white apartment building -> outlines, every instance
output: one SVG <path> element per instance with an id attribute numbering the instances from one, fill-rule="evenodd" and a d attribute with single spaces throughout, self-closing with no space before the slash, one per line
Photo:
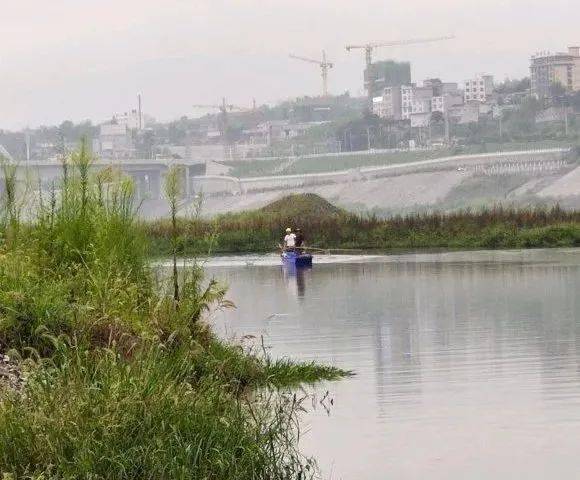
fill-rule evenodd
<path id="1" fill-rule="evenodd" d="M 382 118 L 386 118 L 387 116 L 387 111 L 383 96 L 378 96 L 380 97 L 373 97 L 373 104 L 372 108 L 373 114 L 374 114 Z"/>
<path id="2" fill-rule="evenodd" d="M 431 102 L 431 111 L 434 112 L 439 112 L 444 113 L 446 109 L 445 98 L 444 96 L 435 96 L 437 97 L 432 97 Z"/>
<path id="3" fill-rule="evenodd" d="M 393 120 L 400 120 L 402 115 L 401 108 L 401 87 L 386 87 L 383 92 L 383 96 L 373 98 L 373 113 L 382 118 L 387 118 Z"/>
<path id="4" fill-rule="evenodd" d="M 459 91 L 457 83 L 444 83 L 437 79 L 425 80 L 423 86 L 417 86 L 413 84 L 385 88 L 382 96 L 373 97 L 373 112 L 380 117 L 396 120 L 409 120 L 414 115 L 420 115 L 435 112 L 445 113 L 452 107 L 463 104 L 463 94 Z"/>
<path id="5" fill-rule="evenodd" d="M 484 103 L 488 101 L 493 93 L 494 84 L 492 75 L 479 75 L 472 79 L 469 79 L 464 82 L 464 100 L 466 103 L 476 101 Z"/>
<path id="6" fill-rule="evenodd" d="M 130 130 L 127 125 L 114 123 L 101 124 L 99 137 L 93 143 L 93 148 L 96 153 L 106 158 L 131 158 L 135 152 L 134 144 Z"/>
<path id="7" fill-rule="evenodd" d="M 143 123 L 140 115 L 137 110 L 133 110 L 130 112 L 126 112 L 122 114 L 117 114 L 113 116 L 113 123 L 127 127 L 127 129 L 132 130 L 139 130 L 143 128 Z"/>
<path id="8" fill-rule="evenodd" d="M 418 87 L 414 85 L 405 85 L 401 87 L 401 117 L 406 120 L 410 119 L 412 114 L 426 113 L 431 111 L 431 104 L 433 96 L 433 88 L 430 86 Z"/>

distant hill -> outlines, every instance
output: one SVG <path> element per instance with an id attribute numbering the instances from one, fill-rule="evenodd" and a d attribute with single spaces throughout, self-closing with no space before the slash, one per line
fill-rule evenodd
<path id="1" fill-rule="evenodd" d="M 336 215 L 348 215 L 346 211 L 335 206 L 323 198 L 316 194 L 310 193 L 294 194 L 286 196 L 269 204 L 258 210 L 259 212 L 271 214 L 278 214 L 284 217 L 324 217 Z"/>

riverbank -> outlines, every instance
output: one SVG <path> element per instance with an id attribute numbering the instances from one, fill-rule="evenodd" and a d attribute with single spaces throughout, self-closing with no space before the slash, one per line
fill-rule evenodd
<path id="1" fill-rule="evenodd" d="M 353 214 L 334 206 L 322 198 L 312 194 L 287 196 L 261 209 L 242 213 L 221 215 L 212 220 L 196 219 L 181 219 L 178 224 L 178 248 L 181 254 L 195 254 L 210 251 L 216 253 L 242 253 L 274 251 L 279 243 L 281 235 L 288 226 L 301 228 L 305 233 L 308 246 L 325 249 L 358 249 L 362 250 L 427 249 L 441 248 L 456 249 L 539 248 L 580 246 L 580 212 L 563 210 L 557 207 L 546 209 L 541 208 L 519 209 L 499 207 L 446 214 L 434 213 L 400 216 L 387 219 Z M 154 255 L 168 255 L 171 249 L 168 221 L 158 221 L 143 225 L 147 235 L 151 240 Z"/>
<path id="2" fill-rule="evenodd" d="M 530 142 L 512 142 L 498 143 L 490 142 L 482 144 L 470 145 L 448 149 L 419 150 L 415 151 L 381 151 L 345 152 L 338 154 L 327 154 L 308 156 L 288 157 L 268 159 L 222 162 L 226 166 L 231 168 L 229 175 L 242 178 L 273 175 L 285 175 L 319 173 L 370 167 L 382 166 L 461 155 L 466 155 L 524 150 L 559 148 L 569 148 L 574 146 L 573 142 L 557 141 L 534 141 Z"/>
<path id="3" fill-rule="evenodd" d="M 212 280 L 206 280 L 198 266 L 186 266 L 179 275 L 157 271 L 150 266 L 150 243 L 135 220 L 132 183 L 112 169 L 90 176 L 90 155 L 84 147 L 70 158 L 59 193 L 35 200 L 39 206 L 34 221 L 20 221 L 23 203 L 17 196 L 15 169 L 4 165 L 5 183 L 0 209 L 0 352 L 9 356 L 0 358 L 0 375 L 10 374 L 9 382 L 0 383 L 0 478 L 92 478 L 96 479 L 175 478 L 280 479 L 313 477 L 316 471 L 313 461 L 298 451 L 298 421 L 305 400 L 293 393 L 298 386 L 344 377 L 350 373 L 330 366 L 270 359 L 266 354 L 219 340 L 206 323 L 207 316 L 217 309 L 232 308 L 225 287 Z"/>

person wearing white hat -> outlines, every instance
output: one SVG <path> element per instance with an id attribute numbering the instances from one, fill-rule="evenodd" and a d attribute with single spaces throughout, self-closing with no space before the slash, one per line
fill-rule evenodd
<path id="1" fill-rule="evenodd" d="M 291 228 L 287 228 L 286 230 L 286 234 L 284 238 L 284 250 L 289 251 L 290 251 L 294 250 L 295 246 L 296 235 L 293 233 Z"/>

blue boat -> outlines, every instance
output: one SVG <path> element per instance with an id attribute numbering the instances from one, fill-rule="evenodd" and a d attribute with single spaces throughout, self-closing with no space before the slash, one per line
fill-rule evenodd
<path id="1" fill-rule="evenodd" d="M 282 262 L 285 265 L 299 267 L 311 267 L 313 258 L 311 254 L 305 253 L 300 253 L 289 251 L 287 252 L 283 252 L 281 256 Z"/>

